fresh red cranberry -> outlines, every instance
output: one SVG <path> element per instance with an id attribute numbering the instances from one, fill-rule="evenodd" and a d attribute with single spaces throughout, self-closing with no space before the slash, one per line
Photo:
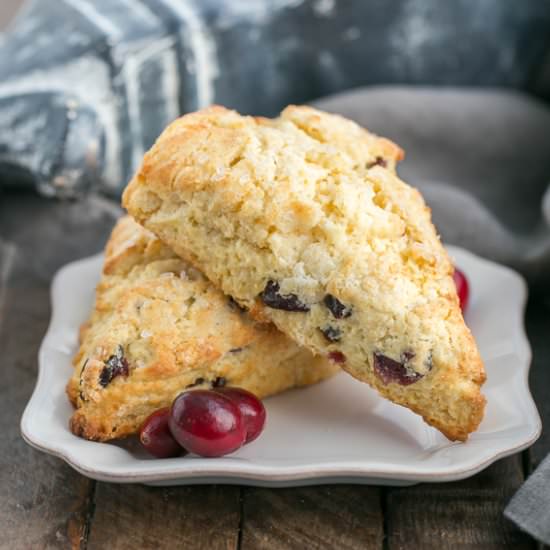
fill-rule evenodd
<path id="1" fill-rule="evenodd" d="M 262 431 L 266 420 L 266 410 L 262 403 L 255 395 L 248 391 L 241 388 L 231 387 L 224 387 L 214 390 L 230 398 L 238 406 L 244 422 L 246 426 L 246 438 L 245 443 L 248 443 L 256 439 Z"/>
<path id="2" fill-rule="evenodd" d="M 469 284 L 467 279 L 465 275 L 462 271 L 457 268 L 454 269 L 453 277 L 459 299 L 461 309 L 464 313 L 467 307 L 469 298 Z"/>
<path id="3" fill-rule="evenodd" d="M 139 436 L 140 441 L 150 454 L 158 458 L 167 458 L 181 455 L 184 451 L 171 434 L 168 423 L 169 421 L 170 408 L 166 407 L 158 410 L 151 414 L 144 422 L 141 428 Z"/>
<path id="4" fill-rule="evenodd" d="M 247 430 L 238 405 L 228 397 L 216 391 L 206 390 L 195 390 L 182 393 L 174 401 L 171 408 L 169 422 L 170 429 L 174 437 L 179 444 L 190 452 L 206 457 L 217 457 L 233 452 L 242 446 L 246 440 Z"/>

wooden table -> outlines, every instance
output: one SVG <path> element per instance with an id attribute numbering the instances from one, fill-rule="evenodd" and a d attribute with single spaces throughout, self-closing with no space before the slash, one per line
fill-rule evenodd
<path id="1" fill-rule="evenodd" d="M 58 459 L 31 449 L 20 437 L 19 420 L 36 381 L 38 348 L 50 317 L 49 288 L 53 273 L 62 265 L 100 250 L 119 212 L 114 203 L 98 198 L 63 204 L 42 199 L 26 193 L 6 194 L 0 194 L 0 535 L 1 549 L 62 548 L 113 549 L 182 548 L 227 549 L 408 548 L 537 548 L 536 543 L 503 519 L 502 509 L 530 471 L 550 449 L 549 428 L 529 451 L 501 460 L 478 475 L 461 482 L 418 485 L 406 488 L 340 485 L 285 489 L 270 489 L 230 486 L 208 486 L 153 488 L 137 485 L 115 485 L 86 479 Z M 550 369 L 550 303 L 532 297 L 527 310 L 527 330 L 535 353 L 530 383 L 546 426 L 550 426 Z"/>

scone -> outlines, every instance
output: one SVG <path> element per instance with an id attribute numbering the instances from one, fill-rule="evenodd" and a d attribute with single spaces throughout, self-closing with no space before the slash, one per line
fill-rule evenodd
<path id="1" fill-rule="evenodd" d="M 258 319 L 271 321 L 297 343 L 332 359 L 355 377 L 370 384 L 385 397 L 416 412 L 452 440 L 466 440 L 482 419 L 485 401 L 479 389 L 485 378 L 483 365 L 474 340 L 463 319 L 452 278 L 453 267 L 431 223 L 430 212 L 418 191 L 398 179 L 394 167 L 403 152 L 388 140 L 374 136 L 351 121 L 306 107 L 290 106 L 275 120 L 247 117 L 221 107 L 213 107 L 178 119 L 162 133 L 124 193 L 123 203 L 131 215 L 166 242 L 174 251 L 203 271 L 210 280 Z"/>
<path id="2" fill-rule="evenodd" d="M 67 386 L 68 396 L 77 408 L 70 421 L 71 430 L 76 434 L 90 439 L 103 441 L 136 433 L 146 417 L 156 409 L 170 405 L 173 399 L 186 388 L 228 385 L 243 387 L 261 398 L 292 387 L 314 383 L 331 375 L 339 369 L 324 358 L 300 348 L 271 325 L 260 325 L 254 322 L 198 272 L 127 216 L 118 222 L 107 245 L 102 278 L 97 288 L 95 310 L 81 332 L 81 346 L 74 360 L 74 373 Z"/>

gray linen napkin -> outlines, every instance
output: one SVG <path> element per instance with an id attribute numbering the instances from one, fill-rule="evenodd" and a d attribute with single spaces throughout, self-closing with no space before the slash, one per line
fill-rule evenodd
<path id="1" fill-rule="evenodd" d="M 504 515 L 519 526 L 523 530 L 527 532 L 541 542 L 546 544 L 550 544 L 550 455 L 548 455 L 536 470 L 528 479 L 514 496 L 504 511 Z"/>

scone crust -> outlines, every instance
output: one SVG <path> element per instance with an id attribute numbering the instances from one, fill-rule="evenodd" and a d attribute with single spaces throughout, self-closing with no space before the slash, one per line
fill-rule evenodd
<path id="1" fill-rule="evenodd" d="M 394 166 L 403 156 L 401 149 L 388 140 L 377 137 L 348 120 L 307 107 L 290 106 L 276 119 L 245 117 L 222 107 L 214 107 L 176 119 L 161 135 L 124 193 L 123 203 L 133 217 L 164 240 L 176 253 L 202 270 L 211 281 L 262 321 L 271 321 L 298 344 L 342 362 L 342 367 L 358 379 L 368 382 L 384 396 L 416 412 L 452 440 L 465 440 L 482 420 L 485 400 L 479 389 L 486 376 L 474 339 L 463 321 L 452 277 L 453 268 L 432 224 L 430 212 L 418 191 L 398 179 Z M 266 307 L 266 292 L 275 292 L 304 306 L 300 312 Z M 352 314 L 338 317 L 326 306 L 327 296 L 335 298 Z"/>
<path id="2" fill-rule="evenodd" d="M 67 386 L 68 397 L 76 408 L 70 422 L 72 432 L 87 439 L 103 441 L 136 433 L 146 417 L 156 409 L 169 405 L 180 392 L 189 387 L 204 388 L 223 383 L 245 388 L 262 398 L 293 387 L 315 383 L 335 373 L 337 368 L 325 359 L 297 346 L 272 325 L 257 325 L 202 275 L 129 217 L 125 217 L 118 222 L 107 245 L 102 278 L 97 288 L 95 308 L 88 322 L 82 326 L 80 348 L 74 359 L 74 373 Z"/>

